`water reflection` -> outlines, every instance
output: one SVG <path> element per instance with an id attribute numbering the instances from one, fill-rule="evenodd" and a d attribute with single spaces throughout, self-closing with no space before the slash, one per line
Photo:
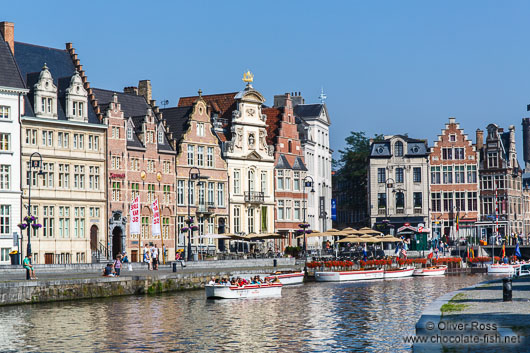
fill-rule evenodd
<path id="1" fill-rule="evenodd" d="M 444 293 L 485 280 L 485 275 L 398 279 L 343 283 L 315 283 L 284 289 L 281 298 L 207 301 L 203 291 L 185 292 L 153 297 L 140 296 L 0 308 L 0 350 L 25 351 L 171 351 L 202 352 L 206 351 L 293 352 L 367 352 L 410 351 L 410 347 L 403 343 L 402 336 L 414 334 L 414 326 L 424 306 Z"/>

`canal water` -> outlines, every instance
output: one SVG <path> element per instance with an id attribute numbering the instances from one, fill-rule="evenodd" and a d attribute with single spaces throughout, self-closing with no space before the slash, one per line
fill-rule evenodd
<path id="1" fill-rule="evenodd" d="M 294 287 L 284 287 L 281 298 L 226 300 L 206 300 L 204 291 L 194 291 L 155 296 L 138 296 L 7 307 L 0 307 L 0 351 L 104 352 L 109 351 L 131 352 L 144 351 L 211 352 L 408 352 L 412 348 L 403 342 L 403 336 L 415 334 L 414 327 L 424 307 L 442 294 L 489 279 L 486 275 L 458 275 L 439 277 L 414 277 L 400 279 L 342 283 L 310 283 Z"/>

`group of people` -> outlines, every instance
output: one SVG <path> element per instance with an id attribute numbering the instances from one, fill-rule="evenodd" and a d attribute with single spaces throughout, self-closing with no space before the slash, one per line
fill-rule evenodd
<path id="1" fill-rule="evenodd" d="M 103 270 L 103 276 L 108 277 L 119 277 L 121 273 L 121 269 L 124 264 L 128 264 L 129 262 L 126 251 L 121 254 L 118 254 L 115 259 L 113 263 L 109 262 Z"/>
<path id="2" fill-rule="evenodd" d="M 224 278 L 218 278 L 212 277 L 208 284 L 211 285 L 215 285 L 236 286 L 241 287 L 247 285 L 258 285 L 276 283 L 280 283 L 279 279 L 276 275 L 272 281 L 268 276 L 264 279 L 257 275 L 253 277 L 248 280 L 244 279 L 245 278 L 237 277 L 238 278 L 232 277 L 231 279 L 223 277 Z"/>
<path id="3" fill-rule="evenodd" d="M 159 248 L 155 247 L 153 243 L 151 243 L 149 248 L 147 244 L 144 245 L 143 254 L 143 262 L 147 264 L 148 268 L 148 270 L 158 270 L 159 260 L 159 253 L 160 255 Z"/>

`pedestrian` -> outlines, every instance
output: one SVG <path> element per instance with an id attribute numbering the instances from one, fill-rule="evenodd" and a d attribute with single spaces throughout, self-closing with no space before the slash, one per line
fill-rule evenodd
<path id="1" fill-rule="evenodd" d="M 30 279 L 38 279 L 35 275 L 34 269 L 31 263 L 31 259 L 32 255 L 31 254 L 27 254 L 23 261 L 23 265 L 24 269 L 29 272 L 30 275 Z"/>
<path id="2" fill-rule="evenodd" d="M 116 275 L 116 277 L 119 277 L 120 275 L 121 268 L 122 264 L 121 259 L 121 254 L 118 254 L 116 257 L 116 259 L 113 264 Z"/>
<path id="3" fill-rule="evenodd" d="M 127 252 L 124 251 L 122 254 L 122 263 L 125 264 L 129 263 L 128 256 L 127 257 Z"/>
<path id="4" fill-rule="evenodd" d="M 150 251 L 146 243 L 144 246 L 143 259 L 144 263 L 146 263 L 148 267 L 148 270 L 151 270 L 151 260 Z"/>
<path id="5" fill-rule="evenodd" d="M 152 254 L 153 270 L 158 270 L 159 256 L 159 252 L 157 247 L 153 246 L 152 250 Z"/>

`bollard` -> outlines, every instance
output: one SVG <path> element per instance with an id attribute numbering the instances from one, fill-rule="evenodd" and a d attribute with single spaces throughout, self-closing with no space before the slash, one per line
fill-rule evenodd
<path id="1" fill-rule="evenodd" d="M 277 267 L 277 259 L 273 259 L 273 267 Z"/>
<path id="2" fill-rule="evenodd" d="M 177 262 L 175 261 L 176 262 L 172 262 L 172 272 L 177 272 Z"/>
<path id="3" fill-rule="evenodd" d="M 503 301 L 512 301 L 512 279 L 510 278 L 504 278 L 503 281 Z"/>

